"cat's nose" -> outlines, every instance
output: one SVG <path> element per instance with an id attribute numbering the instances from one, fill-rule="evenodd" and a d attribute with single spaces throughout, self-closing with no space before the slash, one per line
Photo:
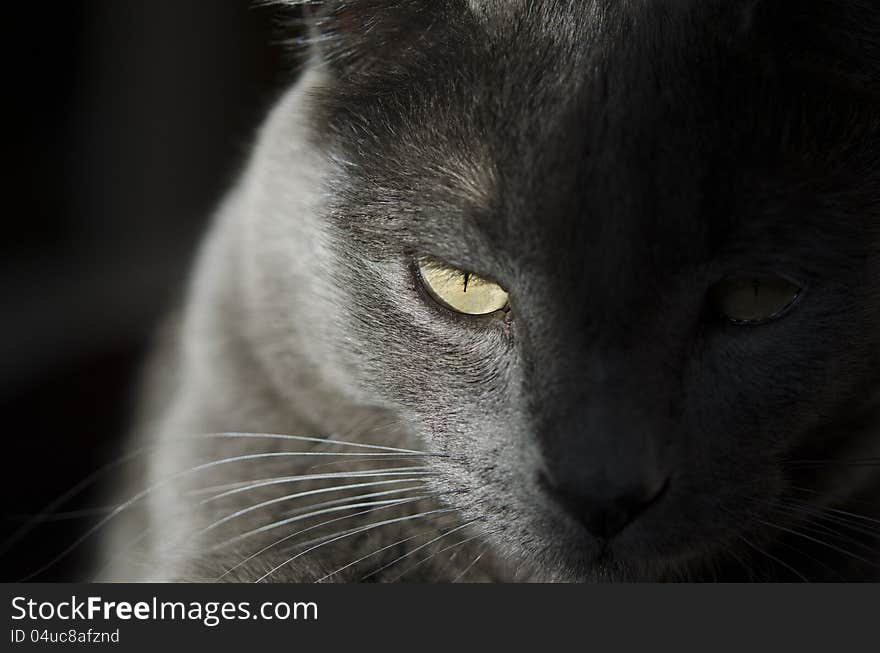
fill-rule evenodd
<path id="1" fill-rule="evenodd" d="M 608 484 L 574 488 L 563 485 L 550 485 L 551 492 L 573 517 L 582 523 L 586 530 L 599 539 L 607 541 L 617 535 L 628 525 L 658 501 L 667 490 L 668 480 L 627 486 L 616 486 Z"/>

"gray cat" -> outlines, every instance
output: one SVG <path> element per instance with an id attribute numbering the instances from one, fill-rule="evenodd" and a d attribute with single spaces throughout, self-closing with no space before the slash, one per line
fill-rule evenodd
<path id="1" fill-rule="evenodd" d="M 108 525 L 102 580 L 316 581 L 857 580 L 876 578 L 880 562 L 880 154 L 880 9 L 868 3 L 823 1 L 641 2 L 534 0 L 362 0 L 313 6 L 314 53 L 306 69 L 268 118 L 246 170 L 223 204 L 201 251 L 180 320 L 170 325 L 152 368 L 138 441 L 149 463 Z"/>

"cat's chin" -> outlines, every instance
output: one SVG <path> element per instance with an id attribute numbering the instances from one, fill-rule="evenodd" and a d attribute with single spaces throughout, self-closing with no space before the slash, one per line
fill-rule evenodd
<path id="1" fill-rule="evenodd" d="M 504 540 L 495 542 L 498 552 L 520 570 L 519 579 L 526 577 L 533 582 L 591 583 L 604 582 L 659 582 L 678 581 L 691 577 L 694 571 L 712 564 L 714 556 L 705 546 L 693 547 L 680 543 L 664 547 L 650 533 L 638 528 L 606 543 L 596 539 L 583 529 L 565 520 L 551 524 L 544 522 L 539 532 L 519 532 L 517 537 L 508 530 Z"/>
<path id="2" fill-rule="evenodd" d="M 673 582 L 686 577 L 686 569 L 692 566 L 700 567 L 699 560 L 691 556 L 685 555 L 675 559 L 665 559 L 653 557 L 633 558 L 616 554 L 610 549 L 603 549 L 597 554 L 591 555 L 572 551 L 565 561 L 557 559 L 556 564 L 543 566 L 542 570 L 536 575 L 538 580 L 547 580 L 555 582 L 580 583 Z"/>
<path id="3" fill-rule="evenodd" d="M 603 553 L 596 555 L 587 555 L 573 550 L 567 554 L 552 553 L 552 560 L 543 560 L 528 577 L 531 582 L 576 583 L 662 582 L 676 579 L 671 572 L 670 566 L 662 562 L 652 563 L 645 560 L 635 561 L 621 558 L 609 553 Z"/>
<path id="4" fill-rule="evenodd" d="M 618 542 L 613 541 L 605 545 L 598 545 L 592 539 L 586 544 L 575 541 L 557 548 L 552 557 L 545 557 L 544 575 L 557 581 L 566 582 L 614 583 L 623 582 L 680 582 L 703 578 L 722 580 L 726 578 L 739 579 L 736 568 L 728 574 L 724 570 L 724 553 L 726 545 L 719 541 L 681 544 L 671 547 L 662 547 L 652 538 L 642 535 L 642 538 L 625 538 Z"/>

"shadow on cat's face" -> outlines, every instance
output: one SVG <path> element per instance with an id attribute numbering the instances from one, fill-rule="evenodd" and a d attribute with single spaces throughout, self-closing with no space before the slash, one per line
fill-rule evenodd
<path id="1" fill-rule="evenodd" d="M 676 578 L 688 570 L 758 558 L 809 515 L 795 508 L 854 496 L 871 481 L 870 468 L 840 463 L 876 456 L 880 293 L 880 187 L 878 103 L 878 9 L 836 7 L 831 21 L 828 2 L 695 4 L 686 9 L 650 2 L 635 11 L 589 2 L 565 11 L 548 2 L 480 17 L 455 2 L 440 2 L 433 11 L 397 8 L 379 14 L 391 35 L 366 47 L 357 65 L 337 59 L 339 79 L 321 99 L 320 132 L 341 165 L 328 220 L 335 259 L 335 283 L 347 296 L 346 338 L 356 343 L 359 384 L 369 396 L 407 420 L 429 448 L 443 453 L 437 490 L 467 518 L 476 519 L 501 551 L 553 578 Z M 510 314 L 476 317 L 458 314 L 432 301 L 414 270 L 418 256 L 428 256 L 496 282 L 510 292 Z M 764 320 L 731 320 L 712 293 L 739 281 L 784 281 L 799 290 L 796 302 Z M 778 27 L 798 20 L 799 30 Z"/>

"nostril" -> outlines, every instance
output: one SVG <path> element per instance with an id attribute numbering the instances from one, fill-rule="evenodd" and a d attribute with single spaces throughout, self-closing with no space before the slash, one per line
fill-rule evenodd
<path id="1" fill-rule="evenodd" d="M 668 488 L 670 482 L 666 479 L 660 483 L 629 490 L 608 491 L 606 487 L 604 492 L 583 490 L 577 491 L 562 487 L 551 486 L 551 491 L 572 516 L 579 520 L 590 533 L 599 539 L 608 540 L 619 534 L 622 530 L 650 507 L 659 501 Z"/>

